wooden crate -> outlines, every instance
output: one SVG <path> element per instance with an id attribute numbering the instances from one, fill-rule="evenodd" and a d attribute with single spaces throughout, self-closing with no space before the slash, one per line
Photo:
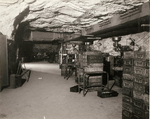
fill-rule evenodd
<path id="1" fill-rule="evenodd" d="M 136 91 L 133 90 L 133 98 L 139 100 L 143 101 L 144 95 L 143 93 Z"/>
<path id="2" fill-rule="evenodd" d="M 134 68 L 130 66 L 123 66 L 123 73 L 126 74 L 133 74 L 134 72 Z"/>
<path id="3" fill-rule="evenodd" d="M 134 65 L 134 60 L 132 59 L 124 59 L 123 63 L 124 61 L 124 65 L 130 66 Z"/>
<path id="4" fill-rule="evenodd" d="M 94 83 L 99 82 L 97 83 L 102 83 L 102 76 L 90 76 L 89 79 L 89 83 Z"/>
<path id="5" fill-rule="evenodd" d="M 142 84 L 134 82 L 134 85 L 133 90 L 143 93 L 145 92 L 145 86 Z"/>
<path id="6" fill-rule="evenodd" d="M 122 77 L 116 76 L 112 78 L 115 80 L 115 85 L 119 87 L 122 87 Z"/>
<path id="7" fill-rule="evenodd" d="M 134 69 L 134 73 L 135 75 L 148 76 L 149 70 L 146 69 L 142 67 L 136 67 L 135 65 Z"/>
<path id="8" fill-rule="evenodd" d="M 122 94 L 125 95 L 130 96 L 128 97 L 133 97 L 133 89 L 123 87 L 122 90 Z"/>
<path id="9" fill-rule="evenodd" d="M 132 89 L 133 87 L 133 81 L 123 80 L 123 87 Z"/>
<path id="10" fill-rule="evenodd" d="M 86 51 L 88 52 L 83 52 L 84 57 L 85 56 L 90 55 L 102 55 L 101 52 L 95 51 Z"/>
<path id="11" fill-rule="evenodd" d="M 150 69 L 149 68 L 149 60 L 146 60 L 145 64 L 146 62 L 146 68 Z"/>
<path id="12" fill-rule="evenodd" d="M 144 77 L 140 75 L 135 75 L 134 82 L 137 83 L 144 84 Z"/>
<path id="13" fill-rule="evenodd" d="M 125 102 L 132 104 L 132 97 L 131 97 L 124 95 L 123 94 L 122 101 Z"/>
<path id="14" fill-rule="evenodd" d="M 126 111 L 132 112 L 132 104 L 126 102 L 122 102 L 122 105 L 123 109 L 128 110 Z"/>
<path id="15" fill-rule="evenodd" d="M 143 110 L 145 109 L 145 105 L 143 101 L 135 99 L 133 99 L 133 106 Z"/>
<path id="16" fill-rule="evenodd" d="M 145 113 L 144 113 L 143 109 L 138 108 L 134 106 L 133 107 L 133 119 L 144 119 L 144 117 Z"/>
<path id="17" fill-rule="evenodd" d="M 145 111 L 145 116 L 144 117 L 145 119 L 149 119 L 149 111 Z"/>
<path id="18" fill-rule="evenodd" d="M 132 119 L 132 112 L 126 111 L 128 110 L 123 109 L 122 112 L 122 119 Z"/>
<path id="19" fill-rule="evenodd" d="M 103 67 L 85 67 L 84 72 L 90 72 L 103 71 Z"/>
<path id="20" fill-rule="evenodd" d="M 136 77 L 132 74 L 123 74 L 123 79 L 126 80 L 133 81 L 135 78 Z"/>
<path id="21" fill-rule="evenodd" d="M 134 59 L 145 59 L 146 57 L 146 52 L 142 52 L 136 51 L 134 53 Z"/>
<path id="22" fill-rule="evenodd" d="M 144 103 L 148 105 L 149 103 L 149 94 L 144 94 L 143 97 Z"/>
<path id="23" fill-rule="evenodd" d="M 146 67 L 146 61 L 138 60 L 134 60 L 134 66 L 141 67 Z"/>
<path id="24" fill-rule="evenodd" d="M 132 51 L 127 51 L 129 52 L 124 52 L 123 57 L 125 59 L 129 59 L 134 58 L 134 52 Z"/>

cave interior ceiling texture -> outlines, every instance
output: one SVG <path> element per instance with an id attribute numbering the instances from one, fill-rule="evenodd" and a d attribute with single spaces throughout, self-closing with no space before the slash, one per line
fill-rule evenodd
<path id="1" fill-rule="evenodd" d="M 6 35 L 8 39 L 14 39 L 14 37 L 18 29 L 22 31 L 23 32 L 30 30 L 31 31 L 42 31 L 46 32 L 63 33 L 69 33 L 67 34 L 76 33 L 81 33 L 82 29 L 90 26 L 97 23 L 112 17 L 114 14 L 118 14 L 126 11 L 149 1 L 150 0 L 4 0 L 0 0 L 0 10 L 1 8 L 0 15 L 1 16 L 0 23 L 0 32 L 5 35 Z"/>

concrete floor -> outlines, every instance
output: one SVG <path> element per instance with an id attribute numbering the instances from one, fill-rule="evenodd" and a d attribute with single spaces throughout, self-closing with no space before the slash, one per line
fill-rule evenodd
<path id="1" fill-rule="evenodd" d="M 81 94 L 70 92 L 70 87 L 75 86 L 76 84 L 74 80 L 74 76 L 68 79 L 70 80 L 65 80 L 60 74 L 59 64 L 50 64 L 46 62 L 40 62 L 38 63 L 26 64 L 26 67 L 32 69 L 31 77 L 30 78 L 29 82 L 25 82 L 23 86 L 15 89 L 4 89 L 0 94 L 0 118 L 7 119 L 121 119 L 122 117 L 122 92 L 121 88 L 116 87 L 112 88 L 120 93 L 117 97 L 108 98 L 104 98 L 104 99 L 97 96 L 97 92 L 89 92 L 84 98 L 81 92 Z"/>

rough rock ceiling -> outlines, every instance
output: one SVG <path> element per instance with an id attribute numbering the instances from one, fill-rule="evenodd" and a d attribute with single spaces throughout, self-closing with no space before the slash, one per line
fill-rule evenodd
<path id="1" fill-rule="evenodd" d="M 13 36 L 18 27 L 19 24 L 26 22 L 30 23 L 29 24 L 26 28 L 33 30 L 39 30 L 57 32 L 77 32 L 81 31 L 82 28 L 86 27 L 101 21 L 108 18 L 112 17 L 112 15 L 122 12 L 123 12 L 136 6 L 143 4 L 144 2 L 148 2 L 150 0 L 4 0 L 0 0 L 0 10 L 1 8 L 0 14 L 1 18 L 0 19 L 0 30 L 3 34 L 8 36 L 8 38 L 13 38 Z"/>

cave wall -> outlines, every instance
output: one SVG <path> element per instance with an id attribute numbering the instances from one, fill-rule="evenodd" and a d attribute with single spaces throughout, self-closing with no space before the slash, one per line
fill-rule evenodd
<path id="1" fill-rule="evenodd" d="M 17 47 L 14 41 L 10 40 L 8 40 L 7 44 L 8 42 L 8 65 L 9 75 L 15 73 L 16 73 L 17 69 L 17 64 L 16 59 L 17 59 L 16 55 Z"/>
<path id="2" fill-rule="evenodd" d="M 23 59 L 26 63 L 27 62 L 32 61 L 33 57 L 33 43 L 31 42 L 23 42 L 19 44 L 19 60 L 22 60 L 22 58 L 25 58 Z"/>
<path id="3" fill-rule="evenodd" d="M 25 17 L 28 15 L 29 11 L 29 5 L 27 3 L 23 2 L 19 3 L 20 2 L 13 4 L 12 5 L 1 8 L 1 7 L 0 5 L 1 10 L 0 15 L 1 16 L 0 23 L 0 32 L 1 32 L 5 35 L 7 35 L 7 39 L 11 39 L 14 40 L 14 37 L 17 29 L 19 25 L 24 18 Z"/>
<path id="4" fill-rule="evenodd" d="M 130 38 L 135 39 L 135 43 L 139 46 L 141 46 L 141 51 L 150 51 L 149 47 L 150 33 L 148 32 L 141 32 L 143 33 L 131 34 L 123 36 L 121 36 L 121 41 L 118 43 L 121 44 L 123 46 L 127 46 L 125 45 L 129 46 L 129 45 L 131 42 L 132 41 L 128 39 Z M 116 52 L 114 49 L 112 38 L 110 37 L 111 38 L 101 39 L 103 40 L 98 40 L 94 41 L 93 48 L 95 50 L 102 51 L 100 52 L 108 53 L 113 56 L 117 56 L 120 55 L 120 52 Z M 134 49 L 135 51 L 139 49 L 138 48 L 137 46 L 134 46 Z"/>

